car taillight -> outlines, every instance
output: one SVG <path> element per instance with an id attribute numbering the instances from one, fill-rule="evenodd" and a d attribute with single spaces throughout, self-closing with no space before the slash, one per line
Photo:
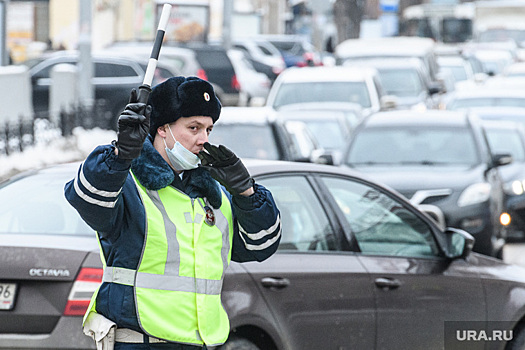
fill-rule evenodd
<path id="1" fill-rule="evenodd" d="M 240 84 L 236 76 L 237 75 L 233 75 L 231 82 L 231 85 L 234 90 L 239 91 L 240 91 Z"/>
<path id="2" fill-rule="evenodd" d="M 99 268 L 82 268 L 75 281 L 72 288 L 63 314 L 66 316 L 83 316 L 88 309 L 91 297 L 101 283 L 103 274 L 103 269 Z"/>
<path id="3" fill-rule="evenodd" d="M 199 78 L 207 81 L 208 80 L 207 75 L 204 69 L 198 69 L 197 73 L 197 77 Z"/>

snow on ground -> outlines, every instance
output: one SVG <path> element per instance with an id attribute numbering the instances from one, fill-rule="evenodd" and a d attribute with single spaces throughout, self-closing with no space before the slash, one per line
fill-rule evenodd
<path id="1" fill-rule="evenodd" d="M 41 168 L 50 165 L 60 163 L 83 160 L 96 146 L 109 143 L 116 138 L 116 131 L 104 130 L 97 128 L 88 130 L 78 127 L 73 130 L 73 135 L 66 138 L 60 137 L 59 130 L 48 130 L 44 133 L 35 133 L 36 144 L 32 146 L 28 146 L 23 152 L 13 152 L 8 156 L 4 155 L 0 155 L 0 182 L 22 171 Z"/>

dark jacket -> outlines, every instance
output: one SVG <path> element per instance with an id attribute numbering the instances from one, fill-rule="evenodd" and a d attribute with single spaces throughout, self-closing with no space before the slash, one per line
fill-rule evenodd
<path id="1" fill-rule="evenodd" d="M 202 168 L 183 172 L 182 180 L 154 148 L 150 138 L 148 138 L 139 157 L 131 162 L 117 157 L 114 153 L 114 147 L 110 145 L 97 147 L 87 158 L 80 167 L 76 177 L 65 185 L 65 195 L 70 204 L 75 208 L 90 227 L 97 231 L 104 256 L 107 265 L 132 269 L 137 269 L 143 245 L 146 219 L 145 210 L 130 172 L 130 168 L 142 185 L 150 190 L 157 190 L 169 186 L 174 186 L 192 198 L 206 197 L 213 207 L 218 208 L 221 203 L 221 191 L 225 191 L 231 204 L 234 218 L 234 233 L 232 249 L 232 260 L 237 262 L 256 261 L 263 261 L 275 252 L 279 244 L 281 228 L 279 212 L 270 192 L 261 185 L 254 184 L 255 193 L 251 197 L 232 196 Z M 136 316 L 133 287 L 121 284 L 103 283 L 99 290 L 96 302 L 97 312 L 112 320 L 121 328 L 128 328 L 141 331 Z M 251 239 L 250 234 L 258 233 L 256 240 Z"/>

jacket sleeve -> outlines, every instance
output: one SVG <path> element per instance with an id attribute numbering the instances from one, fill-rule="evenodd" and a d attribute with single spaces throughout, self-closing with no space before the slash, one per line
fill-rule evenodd
<path id="1" fill-rule="evenodd" d="M 110 145 L 99 146 L 93 151 L 79 167 L 76 177 L 65 185 L 65 196 L 68 202 L 78 211 L 80 215 L 87 224 L 96 231 L 103 236 L 111 233 L 120 232 L 118 225 L 121 224 L 124 213 L 124 208 L 122 194 L 122 190 L 129 172 L 131 162 L 127 160 L 123 160 L 117 157 L 114 153 L 114 147 Z"/>
<path id="2" fill-rule="evenodd" d="M 254 187 L 255 193 L 249 197 L 239 196 L 233 196 L 232 200 L 232 204 L 234 216 L 234 231 L 232 255 L 232 260 L 237 262 L 256 261 L 262 261 L 268 258 L 277 250 L 281 237 L 281 227 L 280 214 L 275 202 L 270 191 L 261 185 L 255 184 Z"/>

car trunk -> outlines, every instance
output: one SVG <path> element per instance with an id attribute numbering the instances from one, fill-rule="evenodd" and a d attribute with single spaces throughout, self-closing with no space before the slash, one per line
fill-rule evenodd
<path id="1" fill-rule="evenodd" d="M 88 253 L 83 251 L 51 248 L 21 247 L 4 246 L 0 248 L 0 293 L 0 333 L 9 334 L 46 334 L 52 331 L 60 317 L 64 314 L 69 297 L 83 261 Z"/>

